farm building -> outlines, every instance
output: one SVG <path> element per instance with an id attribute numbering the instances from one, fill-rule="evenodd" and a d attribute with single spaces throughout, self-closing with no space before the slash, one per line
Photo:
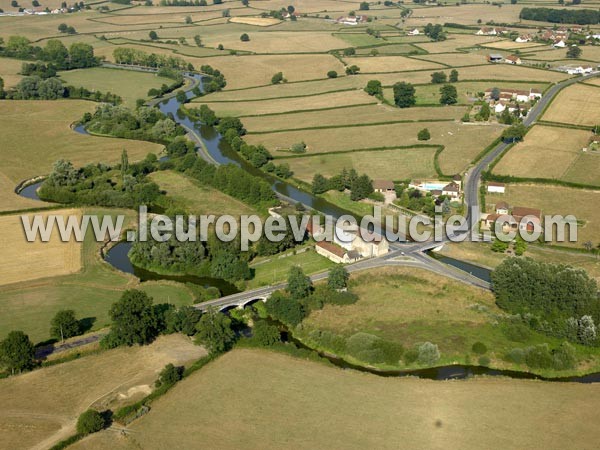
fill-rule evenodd
<path id="1" fill-rule="evenodd" d="M 374 180 L 373 183 L 373 187 L 375 192 L 383 193 L 388 192 L 394 192 L 395 190 L 395 186 L 392 180 Z"/>
<path id="2" fill-rule="evenodd" d="M 318 242 L 315 246 L 316 253 L 329 259 L 334 262 L 339 263 L 347 263 L 354 262 L 360 259 L 360 255 L 356 250 L 347 251 L 343 248 L 333 243 L 325 241 L 321 241 L 323 242 Z"/>
<path id="3" fill-rule="evenodd" d="M 487 192 L 490 193 L 500 193 L 504 194 L 505 192 L 506 187 L 504 183 L 490 182 L 489 182 L 487 186 Z"/>
<path id="4" fill-rule="evenodd" d="M 504 58 L 503 57 L 501 54 L 490 54 L 488 57 L 488 61 L 493 63 L 502 62 Z"/>
<path id="5" fill-rule="evenodd" d="M 520 65 L 522 64 L 522 61 L 520 57 L 516 55 L 510 55 L 505 58 L 505 62 L 509 64 Z"/>

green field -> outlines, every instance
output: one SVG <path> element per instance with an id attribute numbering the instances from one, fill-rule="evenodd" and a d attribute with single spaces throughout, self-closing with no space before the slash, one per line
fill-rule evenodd
<path id="1" fill-rule="evenodd" d="M 589 418 L 595 414 L 595 405 L 600 399 L 600 391 L 595 384 L 556 384 L 498 378 L 480 378 L 466 381 L 440 382 L 407 378 L 385 378 L 337 368 L 262 350 L 233 350 L 179 384 L 165 396 L 154 402 L 149 413 L 129 426 L 130 433 L 123 437 L 110 429 L 91 436 L 72 447 L 78 449 L 189 448 L 194 447 L 229 449 L 250 448 L 271 449 L 292 448 L 297 449 L 334 448 L 355 449 L 440 448 L 480 449 L 485 448 L 585 448 L 598 437 L 597 427 Z M 552 419 L 557 404 L 561 406 L 561 426 L 557 427 Z"/>
<path id="2" fill-rule="evenodd" d="M 60 72 L 60 77 L 64 84 L 83 87 L 91 91 L 99 91 L 103 93 L 110 92 L 122 97 L 125 105 L 131 108 L 135 107 L 137 99 L 148 99 L 148 90 L 152 88 L 160 88 L 161 84 L 171 85 L 174 81 L 170 79 L 151 74 L 124 70 L 103 68 L 87 68 Z"/>

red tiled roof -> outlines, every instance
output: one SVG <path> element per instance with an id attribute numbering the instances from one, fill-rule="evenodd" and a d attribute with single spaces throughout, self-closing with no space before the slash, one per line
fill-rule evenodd
<path id="1" fill-rule="evenodd" d="M 315 245 L 341 258 L 345 255 L 346 251 L 341 247 L 333 243 L 325 241 L 321 241 Z"/>

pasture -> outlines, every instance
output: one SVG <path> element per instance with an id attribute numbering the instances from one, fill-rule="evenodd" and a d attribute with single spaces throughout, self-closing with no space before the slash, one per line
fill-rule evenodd
<path id="1" fill-rule="evenodd" d="M 140 399 L 151 391 L 160 371 L 168 363 L 179 365 L 190 363 L 206 354 L 203 348 L 195 345 L 186 337 L 178 334 L 158 338 L 152 345 L 115 349 L 6 379 L 0 380 L 0 399 L 5 406 L 0 413 L 0 447 L 14 449 L 37 448 L 48 448 L 59 441 L 75 433 L 75 425 L 78 415 L 92 406 L 99 409 L 116 408 Z"/>
<path id="2" fill-rule="evenodd" d="M 402 56 L 380 56 L 370 57 L 360 57 L 344 58 L 348 65 L 357 65 L 363 74 L 368 73 L 402 72 L 402 71 L 421 70 L 444 68 L 442 66 L 435 63 Z"/>
<path id="3" fill-rule="evenodd" d="M 5 285 L 20 282 L 69 274 L 78 272 L 82 267 L 81 248 L 82 244 L 73 240 L 62 243 L 58 230 L 54 229 L 49 242 L 42 242 L 38 237 L 35 242 L 27 242 L 20 215 L 9 215 L 0 217 L 0 228 L 3 232 L 0 236 L 0 245 L 4 250 L 6 260 L 0 269 L 0 285 Z M 80 217 L 81 210 L 67 209 L 44 213 L 36 213 L 46 222 L 49 214 L 63 217 L 65 221 L 71 216 Z M 27 218 L 33 223 L 34 214 L 30 214 Z"/>
<path id="4" fill-rule="evenodd" d="M 4 80 L 4 84 L 5 88 L 10 88 L 16 86 L 22 77 L 20 73 L 22 67 L 23 61 L 11 58 L 0 58 L 0 77 Z"/>
<path id="5" fill-rule="evenodd" d="M 566 123 L 575 125 L 594 126 L 600 123 L 600 90 L 598 87 L 588 86 L 581 84 L 576 84 L 566 88 L 559 93 L 543 116 L 543 120 Z"/>
<path id="6" fill-rule="evenodd" d="M 130 108 L 135 108 L 136 100 L 141 99 L 145 100 L 149 98 L 147 94 L 149 89 L 154 88 L 160 88 L 162 84 L 171 85 L 173 80 L 158 76 L 154 74 L 115 69 L 101 68 L 87 68 L 60 72 L 60 77 L 64 84 L 83 87 L 91 91 L 99 91 L 103 93 L 110 92 L 123 97 L 124 105 Z"/>
<path id="7" fill-rule="evenodd" d="M 525 136 L 524 140 L 511 148 L 502 158 L 494 169 L 494 173 L 519 177 L 550 178 L 593 184 L 600 184 L 600 176 L 597 172 L 589 172 L 591 163 L 595 166 L 600 163 L 598 155 L 585 154 L 582 150 L 587 144 L 591 133 L 583 130 L 537 125 Z"/>
<path id="8" fill-rule="evenodd" d="M 559 390 L 555 384 L 498 378 L 479 378 L 466 381 L 440 382 L 410 378 L 386 378 L 332 367 L 264 350 L 239 349 L 228 353 L 177 385 L 171 392 L 156 401 L 148 414 L 131 424 L 132 433 L 124 437 L 108 430 L 95 434 L 74 445 L 74 449 L 188 448 L 194 446 L 225 449 L 254 448 L 268 449 L 295 448 L 397 449 L 399 443 L 408 448 L 439 448 L 446 447 L 466 449 L 523 447 L 556 449 L 568 446 L 584 446 L 599 439 L 599 431 L 587 418 L 593 416 L 595 403 L 600 400 L 600 390 L 596 384 L 561 384 Z M 551 420 L 557 404 L 561 404 L 561 427 L 556 427 Z M 250 389 L 248 380 L 254 380 Z"/>
<path id="9" fill-rule="evenodd" d="M 279 19 L 272 18 L 250 17 L 233 17 L 228 21 L 232 23 L 237 23 L 249 25 L 265 27 L 268 26 L 275 25 L 281 22 Z"/>

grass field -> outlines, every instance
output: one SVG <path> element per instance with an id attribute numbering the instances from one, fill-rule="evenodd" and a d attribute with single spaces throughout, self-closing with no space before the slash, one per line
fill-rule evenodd
<path id="1" fill-rule="evenodd" d="M 187 338 L 181 335 L 171 335 L 160 338 L 150 346 L 115 349 L 66 363 L 33 371 L 22 375 L 0 380 L 0 398 L 5 407 L 0 413 L 0 447 L 14 449 L 37 448 L 47 448 L 75 432 L 75 423 L 78 415 L 90 407 L 95 407 L 99 409 L 114 408 L 137 401 L 152 390 L 159 371 L 168 363 L 179 365 L 188 363 L 199 358 L 205 354 L 204 348 L 195 345 Z"/>
<path id="2" fill-rule="evenodd" d="M 399 446 L 416 449 L 538 448 L 559 449 L 566 446 L 584 448 L 599 438 L 599 432 L 589 417 L 594 415 L 596 402 L 600 400 L 600 391 L 597 385 L 545 383 L 497 378 L 480 378 L 466 381 L 440 382 L 407 378 L 385 378 L 332 367 L 262 350 L 234 350 L 177 385 L 171 392 L 154 403 L 149 413 L 131 425 L 132 433 L 125 437 L 107 430 L 89 437 L 72 447 L 78 449 L 188 448 L 193 447 L 232 449 L 279 449 L 284 447 L 298 449 L 329 448 L 360 449 L 370 448 L 395 449 Z M 556 405 L 561 405 L 561 427 L 555 427 L 554 421 Z"/>
<path id="3" fill-rule="evenodd" d="M 595 185 L 600 184 L 600 176 L 597 170 L 589 170 L 600 166 L 600 156 L 583 153 L 582 148 L 586 147 L 591 133 L 587 131 L 582 130 L 536 125 L 525 137 L 524 141 L 511 148 L 494 169 L 495 173 L 521 177 L 552 178 L 578 182 L 584 182 Z"/>
<path id="4" fill-rule="evenodd" d="M 356 65 L 360 67 L 361 73 L 403 72 L 401 71 L 436 69 L 444 67 L 435 63 L 402 56 L 379 56 L 375 57 L 354 57 L 345 59 L 348 65 Z"/>
<path id="5" fill-rule="evenodd" d="M 139 283 L 136 277 L 115 270 L 102 260 L 99 253 L 100 244 L 95 242 L 91 232 L 86 235 L 82 248 L 82 270 L 75 274 L 45 278 L 2 286 L 0 297 L 3 313 L 0 317 L 0 339 L 12 330 L 23 330 L 35 343 L 49 338 L 49 328 L 50 320 L 59 309 L 74 309 L 78 318 L 92 318 L 93 329 L 101 328 L 109 322 L 108 311 L 110 307 L 120 296 L 123 290 L 129 288 L 137 288 L 145 291 L 154 298 L 155 303 L 171 303 L 175 305 L 191 304 L 193 300 L 192 292 L 182 284 L 167 281 Z M 123 227 L 130 226 L 133 215 L 131 211 L 119 210 L 94 210 L 90 209 L 85 211 L 90 214 L 123 214 L 127 217 Z M 33 260 L 28 264 L 36 264 Z"/>
<path id="6" fill-rule="evenodd" d="M 463 116 L 467 109 L 463 107 L 439 108 L 414 108 L 400 109 L 383 104 L 371 105 L 297 113 L 283 114 L 272 116 L 248 117 L 243 119 L 244 125 L 249 132 L 263 132 L 290 129 L 360 125 L 372 123 L 388 123 L 401 121 L 436 120 L 456 120 Z M 363 97 L 367 102 L 370 97 L 364 92 L 364 96 L 357 94 L 358 102 L 362 104 Z"/>
<path id="7" fill-rule="evenodd" d="M 153 74 L 114 69 L 100 68 L 91 68 L 89 69 L 82 69 L 60 72 L 60 78 L 65 84 L 84 87 L 91 91 L 99 91 L 103 93 L 110 92 L 118 95 L 123 98 L 125 106 L 134 108 L 137 99 L 148 99 L 147 93 L 150 88 L 159 88 L 163 84 L 170 85 L 174 81 L 167 78 L 157 76 Z"/>
<path id="8" fill-rule="evenodd" d="M 230 19 L 230 22 L 234 23 L 238 23 L 257 26 L 268 26 L 277 24 L 281 22 L 280 20 L 273 18 L 249 17 L 235 17 Z"/>
<path id="9" fill-rule="evenodd" d="M 419 8 L 406 22 L 405 27 L 423 26 L 429 23 L 438 23 L 442 24 L 447 22 L 473 25 L 477 25 L 477 20 L 482 19 L 484 23 L 489 18 L 493 17 L 496 23 L 515 23 L 519 21 L 518 17 L 522 6 L 505 4 L 500 8 L 494 5 L 479 4 L 470 6 L 464 9 L 463 5 L 451 6 L 446 6 L 443 10 L 438 8 Z"/>
<path id="10" fill-rule="evenodd" d="M 430 130 L 432 138 L 427 144 L 441 144 L 446 146 L 440 157 L 440 163 L 443 171 L 450 174 L 457 173 L 461 171 L 486 147 L 500 134 L 500 128 L 496 126 L 463 125 L 455 122 L 424 122 L 422 123 L 404 123 L 358 127 L 333 128 L 299 131 L 294 131 L 247 136 L 245 141 L 255 144 L 262 143 L 276 155 L 278 149 L 286 149 L 296 142 L 304 141 L 307 145 L 309 153 L 332 153 L 338 151 L 384 147 L 394 148 L 399 145 L 408 146 L 424 142 L 417 140 L 417 132 L 425 127 Z"/>
<path id="11" fill-rule="evenodd" d="M 559 93 L 543 116 L 543 120 L 572 124 L 576 125 L 593 126 L 600 123 L 600 90 L 595 87 L 578 84 L 568 87 Z"/>
<path id="12" fill-rule="evenodd" d="M 600 212 L 597 207 L 600 202 L 600 191 L 582 190 L 565 187 L 523 184 L 510 184 L 505 195 L 492 194 L 486 195 L 486 204 L 491 205 L 499 201 L 505 201 L 512 205 L 524 206 L 541 209 L 544 215 L 573 215 L 584 224 L 578 228 L 578 242 L 559 244 L 583 248 L 583 243 L 587 241 L 593 242 L 595 246 L 600 244 Z"/>
<path id="13" fill-rule="evenodd" d="M 94 111 L 95 103 L 84 101 L 13 101 L 0 101 L 0 132 L 3 138 L 3 160 L 0 179 L 9 180 L 0 183 L 0 186 L 12 187 L 10 191 L 2 191 L 3 200 L 0 205 L 5 210 L 19 209 L 24 202 L 12 191 L 17 184 L 27 178 L 47 174 L 51 171 L 53 163 L 61 158 L 69 160 L 76 166 L 97 162 L 112 163 L 119 161 L 123 149 L 127 149 L 130 160 L 140 160 L 150 152 L 159 153 L 164 146 L 146 142 L 89 136 L 76 133 L 70 128 L 70 124 L 80 119 L 84 112 Z"/>
<path id="14" fill-rule="evenodd" d="M 5 88 L 10 88 L 15 86 L 19 82 L 22 77 L 19 73 L 20 73 L 22 67 L 23 61 L 11 58 L 0 58 L 0 76 L 4 81 Z"/>
<path id="15" fill-rule="evenodd" d="M 81 244 L 73 240 L 66 242 L 60 240 L 59 233 L 55 228 L 48 242 L 42 242 L 39 238 L 34 242 L 28 242 L 25 237 L 20 215 L 10 215 L 8 216 L 0 216 L 0 227 L 3 231 L 0 237 L 0 245 L 4 250 L 6 260 L 0 269 L 0 285 L 4 285 L 43 278 L 70 274 L 77 272 L 81 269 Z M 80 217 L 81 211 L 73 209 L 66 209 L 40 214 L 45 222 L 50 214 L 63 217 L 65 221 L 72 215 Z M 33 215 L 29 215 L 29 220 L 33 221 Z M 25 266 L 28 270 L 23 270 Z"/>
<path id="16" fill-rule="evenodd" d="M 162 190 L 166 191 L 167 197 L 175 203 L 171 206 L 178 207 L 182 207 L 191 214 L 198 215 L 206 215 L 210 214 L 219 215 L 228 214 L 236 216 L 256 213 L 253 209 L 241 202 L 215 189 L 202 186 L 196 181 L 180 173 L 169 171 L 158 171 L 149 176 Z"/>
<path id="17" fill-rule="evenodd" d="M 355 152 L 336 154 L 321 154 L 309 157 L 293 158 L 284 159 L 284 162 L 290 165 L 295 177 L 310 183 L 315 173 L 319 173 L 327 177 L 339 174 L 344 168 L 348 169 L 353 168 L 361 173 L 365 173 L 373 179 L 380 179 L 401 180 L 411 178 L 431 178 L 436 176 L 433 162 L 436 148 L 415 148 L 362 152 Z"/>

